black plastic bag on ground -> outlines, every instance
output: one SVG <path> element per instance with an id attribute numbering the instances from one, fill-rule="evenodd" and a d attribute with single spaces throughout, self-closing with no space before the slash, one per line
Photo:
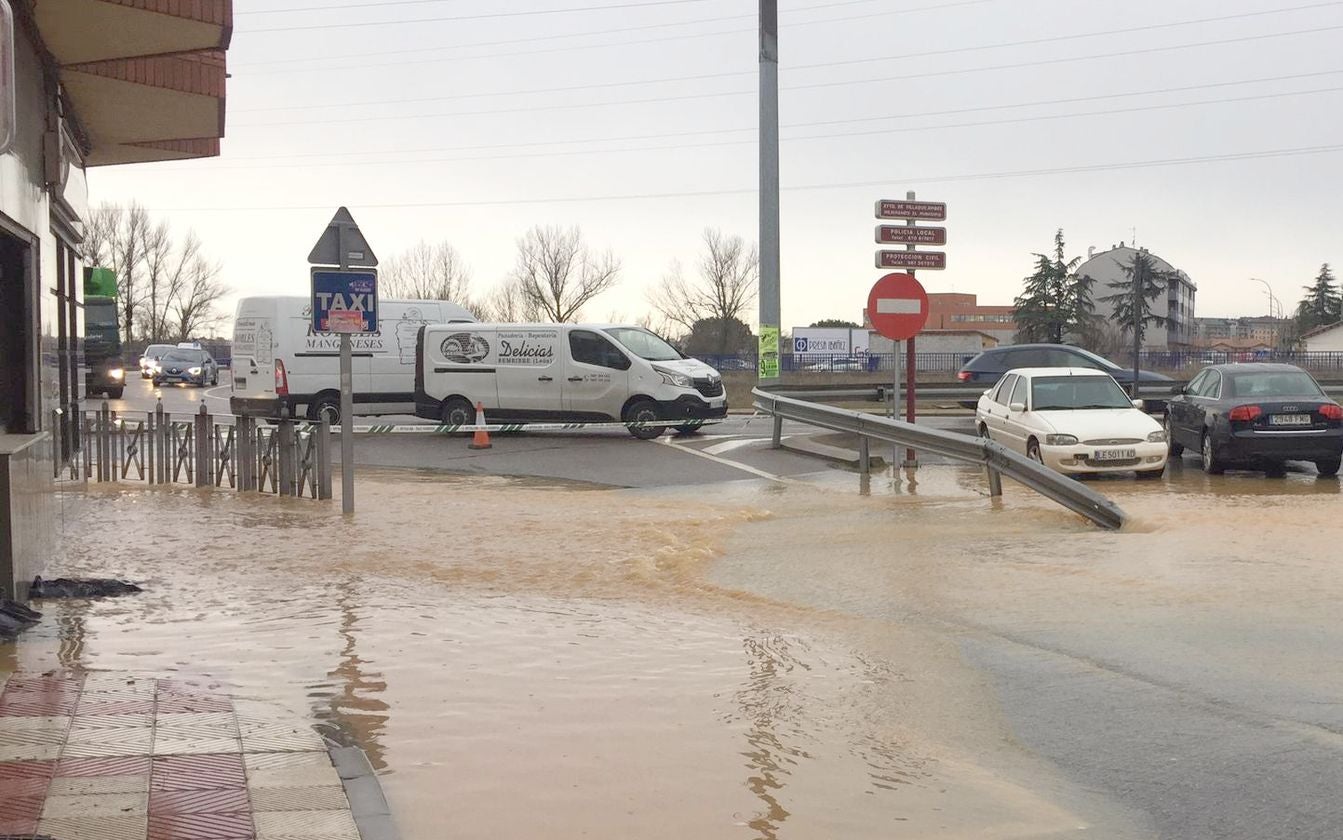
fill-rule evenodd
<path id="1" fill-rule="evenodd" d="M 11 601 L 0 599 L 0 636 L 14 636 L 19 632 L 39 622 L 42 614 L 23 605 Z"/>
<path id="2" fill-rule="evenodd" d="M 40 576 L 34 580 L 29 592 L 29 597 L 35 599 L 86 598 L 111 597 L 142 592 L 141 588 L 131 583 L 112 579 L 90 579 L 84 580 L 66 579 L 44 580 Z"/>

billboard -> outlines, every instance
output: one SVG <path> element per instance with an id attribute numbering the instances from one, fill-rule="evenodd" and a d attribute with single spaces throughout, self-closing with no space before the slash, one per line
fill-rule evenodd
<path id="1" fill-rule="evenodd" d="M 797 327 L 792 330 L 793 355 L 798 356 L 822 356 L 826 357 L 858 355 L 868 353 L 868 343 L 869 331 L 865 329 L 839 328 L 811 328 Z"/>

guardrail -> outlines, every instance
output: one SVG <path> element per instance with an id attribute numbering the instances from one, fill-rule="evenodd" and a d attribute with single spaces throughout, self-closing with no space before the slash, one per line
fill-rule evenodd
<path id="1" fill-rule="evenodd" d="M 812 386 L 787 385 L 782 387 L 788 396 L 809 399 L 839 399 L 860 401 L 867 400 L 876 402 L 889 401 L 891 386 L 884 384 Z M 918 383 L 918 396 L 920 400 L 940 398 L 950 400 L 976 401 L 987 389 L 983 386 L 969 386 L 958 383 Z M 1138 397 L 1163 402 L 1172 395 L 1172 389 L 1188 383 L 1175 381 L 1139 384 Z M 1320 382 L 1321 387 L 1327 395 L 1335 399 L 1343 400 L 1343 383 L 1331 382 Z"/>
<path id="2" fill-rule="evenodd" d="M 986 468 L 990 496 L 1001 496 L 1004 475 L 1107 529 L 1117 529 L 1123 526 L 1126 516 L 1115 503 L 1081 483 L 1057 473 L 990 440 L 922 427 L 897 420 L 821 405 L 756 389 L 752 393 L 755 408 L 774 417 L 773 444 L 776 449 L 781 445 L 782 421 L 786 419 L 833 431 L 858 435 L 861 443 L 860 454 L 866 455 L 871 439 L 930 453 Z M 867 460 L 864 456 L 863 465 L 866 470 Z"/>
<path id="3" fill-rule="evenodd" d="M 184 485 L 200 488 L 222 488 L 325 500 L 332 498 L 332 470 L 329 424 L 280 419 L 273 424 L 248 417 L 228 417 L 229 423 L 221 423 L 202 405 L 198 414 L 174 416 L 163 410 L 161 401 L 153 412 L 123 413 L 112 411 L 105 400 L 101 409 L 78 414 L 82 451 L 65 465 L 57 455 L 57 477 L 86 481 Z"/>

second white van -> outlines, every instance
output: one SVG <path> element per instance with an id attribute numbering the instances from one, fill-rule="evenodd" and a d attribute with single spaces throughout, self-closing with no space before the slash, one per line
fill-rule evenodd
<path id="1" fill-rule="evenodd" d="M 645 424 L 661 421 L 685 421 L 683 431 L 698 427 L 697 422 L 725 417 L 728 409 L 722 378 L 711 366 L 684 356 L 658 336 L 640 327 L 623 325 L 439 324 L 423 328 L 416 349 L 416 416 L 451 425 L 469 425 L 475 422 L 475 404 L 482 404 L 489 420 L 507 422 L 618 422 Z M 631 425 L 631 434 L 648 440 L 664 432 L 663 426 Z"/>
<path id="2" fill-rule="evenodd" d="M 284 410 L 289 416 L 340 423 L 339 335 L 313 331 L 309 297 L 257 296 L 238 300 L 233 339 L 233 379 L 230 405 L 233 414 L 275 418 Z M 353 395 L 357 415 L 410 414 L 414 411 L 415 340 L 424 325 L 450 322 L 471 323 L 476 319 L 460 305 L 443 300 L 379 300 L 379 333 L 352 337 Z"/>

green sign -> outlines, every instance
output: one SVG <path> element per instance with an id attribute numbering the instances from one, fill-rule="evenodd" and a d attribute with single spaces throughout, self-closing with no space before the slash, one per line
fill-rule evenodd
<path id="1" fill-rule="evenodd" d="M 86 297 L 116 297 L 117 291 L 116 273 L 112 269 L 104 268 L 85 268 L 84 293 Z"/>
<path id="2" fill-rule="evenodd" d="M 779 326 L 772 326 L 762 325 L 760 329 L 759 342 L 759 379 L 777 379 L 779 375 L 779 352 L 780 330 Z"/>

